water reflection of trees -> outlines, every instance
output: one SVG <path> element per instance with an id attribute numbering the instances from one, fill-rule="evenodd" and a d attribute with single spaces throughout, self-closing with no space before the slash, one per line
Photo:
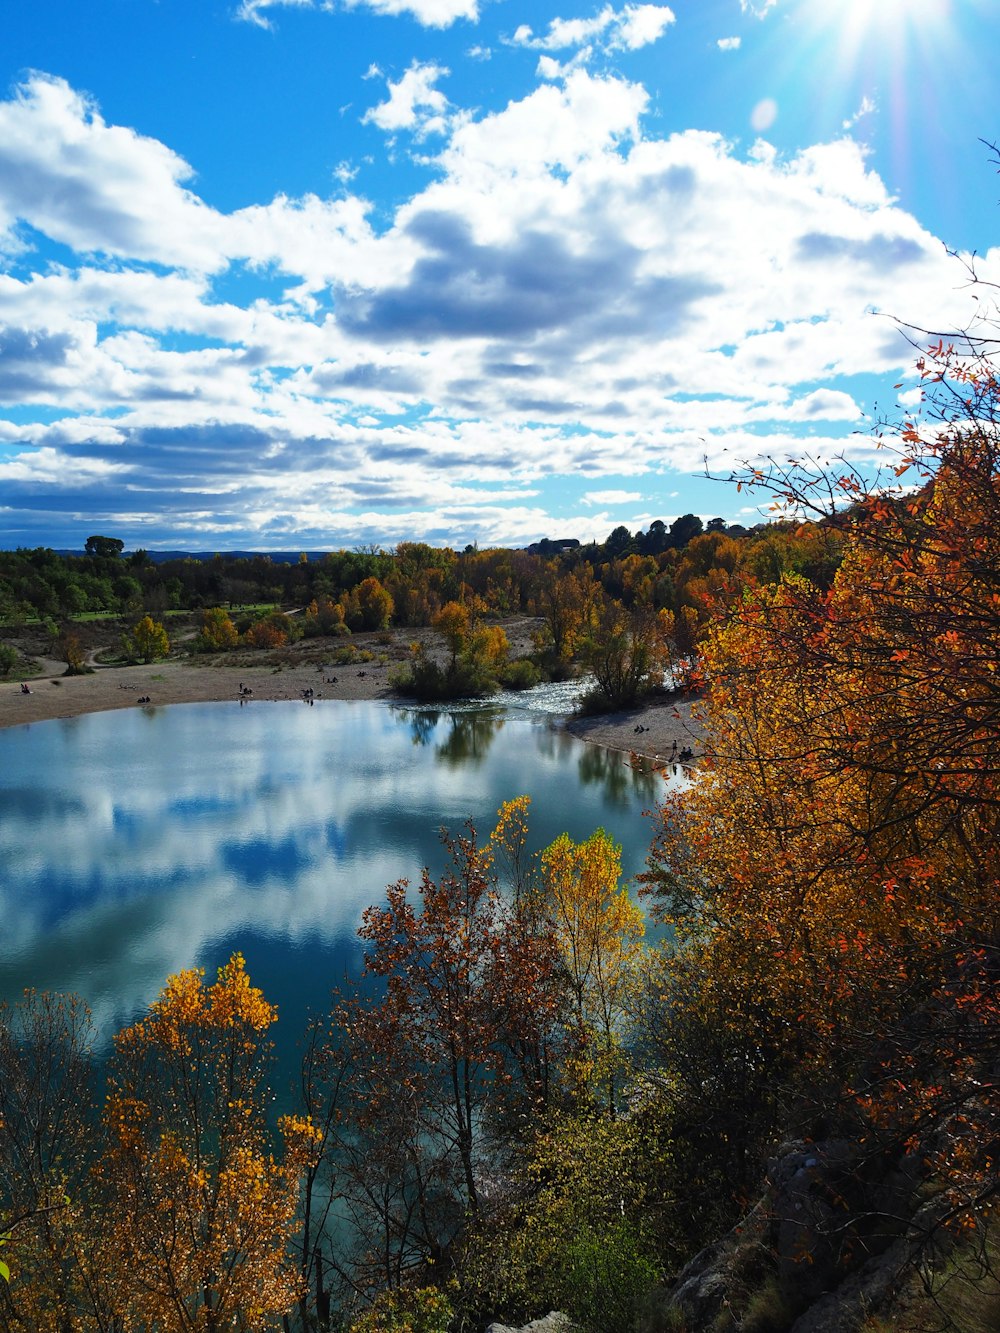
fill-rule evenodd
<path id="1" fill-rule="evenodd" d="M 429 745 L 432 740 L 441 716 L 440 712 L 436 710 L 411 711 L 406 715 L 409 723 L 412 743 L 420 748 Z"/>
<path id="2" fill-rule="evenodd" d="M 436 745 L 435 752 L 438 759 L 449 767 L 456 768 L 469 763 L 478 765 L 485 759 L 496 736 L 504 726 L 505 718 L 501 713 L 481 711 L 461 713 L 449 713 L 443 710 L 421 709 L 407 714 L 412 744 L 419 747 L 428 746 L 435 742 L 438 729 L 443 719 L 450 721 L 451 729 L 442 743 Z"/>
<path id="3" fill-rule="evenodd" d="M 631 802 L 630 792 L 644 800 L 652 804 L 659 794 L 657 774 L 652 764 L 647 760 L 637 757 L 627 760 L 617 752 L 587 745 L 579 758 L 578 771 L 581 783 L 587 785 L 602 785 L 607 799 L 614 805 L 624 807 Z"/>
<path id="4" fill-rule="evenodd" d="M 460 767 L 469 763 L 478 765 L 483 762 L 496 736 L 504 725 L 504 719 L 501 715 L 486 713 L 451 714 L 452 729 L 445 741 L 436 748 L 437 758 L 450 767 Z"/>

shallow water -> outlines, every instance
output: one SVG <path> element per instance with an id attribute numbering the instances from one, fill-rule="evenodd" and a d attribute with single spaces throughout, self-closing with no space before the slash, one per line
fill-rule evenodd
<path id="1" fill-rule="evenodd" d="M 523 793 L 531 797 L 532 846 L 541 848 L 563 831 L 580 840 L 602 824 L 621 845 L 628 878 L 642 869 L 651 831 L 643 814 L 664 792 L 663 778 L 634 771 L 621 756 L 584 744 L 550 726 L 557 699 L 532 692 L 486 708 L 442 711 L 403 709 L 371 702 L 201 704 L 112 712 L 9 729 L 0 734 L 0 909 L 5 928 L 0 953 L 0 998 L 15 999 L 24 987 L 76 991 L 88 1001 L 104 1036 L 129 1021 L 154 998 L 168 975 L 191 965 L 213 972 L 236 948 L 244 952 L 251 977 L 279 1007 L 285 1040 L 298 1036 L 308 1011 L 325 1011 L 331 987 L 360 962 L 355 933 L 365 907 L 381 899 L 385 885 L 443 864 L 438 830 L 474 821 L 485 836 L 502 801 Z"/>

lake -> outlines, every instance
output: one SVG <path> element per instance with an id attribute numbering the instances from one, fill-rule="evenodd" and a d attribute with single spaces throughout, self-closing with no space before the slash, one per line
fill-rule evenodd
<path id="1" fill-rule="evenodd" d="M 234 950 L 243 951 L 251 978 L 279 1008 L 279 1042 L 297 1040 L 308 1012 L 326 1011 L 331 987 L 361 961 L 355 934 L 365 907 L 382 899 L 385 885 L 444 864 L 438 831 L 473 820 L 485 838 L 501 802 L 523 793 L 531 797 L 531 845 L 538 850 L 563 831 L 580 840 L 602 825 L 623 845 L 623 870 L 629 879 L 642 869 L 652 830 L 644 814 L 666 790 L 661 776 L 633 770 L 626 759 L 555 731 L 543 696 L 540 704 L 434 711 L 367 702 L 215 703 L 123 710 L 0 731 L 0 906 L 4 930 L 0 961 L 0 999 L 16 999 L 25 987 L 78 992 L 88 1001 L 104 1038 L 136 1016 L 158 993 L 168 975 L 186 967 L 203 966 L 209 979 Z"/>

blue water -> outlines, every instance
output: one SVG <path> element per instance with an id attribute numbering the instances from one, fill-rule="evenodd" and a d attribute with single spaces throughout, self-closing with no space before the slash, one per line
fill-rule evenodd
<path id="1" fill-rule="evenodd" d="M 602 824 L 622 845 L 626 877 L 641 871 L 652 831 L 643 813 L 663 795 L 663 779 L 634 771 L 624 759 L 555 731 L 544 708 L 442 712 L 406 710 L 381 704 L 332 701 L 309 707 L 300 703 L 204 704 L 118 711 L 0 731 L 0 999 L 15 999 L 25 987 L 76 992 L 88 1000 L 102 1038 L 131 1020 L 156 996 L 169 974 L 196 965 L 211 976 L 236 948 L 244 952 L 251 977 L 279 1007 L 279 1040 L 294 1043 L 309 1012 L 326 1011 L 331 988 L 361 960 L 355 934 L 365 907 L 382 899 L 385 885 L 443 864 L 439 828 L 458 830 L 470 819 L 488 834 L 501 801 L 523 793 L 531 797 L 532 845 L 538 850 L 563 831 L 580 840 Z"/>

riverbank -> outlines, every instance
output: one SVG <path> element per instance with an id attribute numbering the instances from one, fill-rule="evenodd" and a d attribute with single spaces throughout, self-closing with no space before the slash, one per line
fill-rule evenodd
<path id="1" fill-rule="evenodd" d="M 277 667 L 205 666 L 179 660 L 127 667 L 97 669 L 91 674 L 69 677 L 54 673 L 33 678 L 26 695 L 18 682 L 0 682 L 0 728 L 142 705 L 140 698 L 155 707 L 185 703 L 239 700 L 241 689 L 250 690 L 253 703 L 303 699 L 308 690 L 318 705 L 331 700 L 400 700 L 389 684 L 389 664 L 372 662 L 359 666 L 294 665 Z M 655 700 L 628 711 L 585 717 L 569 716 L 562 725 L 575 737 L 607 748 L 665 761 L 687 746 L 698 756 L 702 729 L 691 703 Z"/>
<path id="2" fill-rule="evenodd" d="M 65 663 L 50 659 L 36 658 L 40 671 L 27 682 L 30 693 L 24 693 L 19 681 L 0 681 L 0 728 L 125 708 L 248 699 L 255 704 L 312 698 L 316 706 L 332 700 L 402 700 L 390 684 L 390 672 L 408 657 L 410 641 L 427 635 L 428 631 L 410 630 L 390 636 L 358 635 L 351 640 L 357 661 L 337 664 L 338 649 L 316 642 L 293 653 L 278 651 L 210 657 L 178 656 L 147 665 L 100 666 L 83 675 L 65 676 Z M 609 714 L 559 719 L 557 723 L 578 738 L 609 749 L 641 755 L 656 761 L 669 761 L 686 748 L 700 754 L 702 729 L 691 702 L 656 699 L 630 710 Z M 508 633 L 518 651 L 528 651 L 532 621 L 510 623 Z"/>

